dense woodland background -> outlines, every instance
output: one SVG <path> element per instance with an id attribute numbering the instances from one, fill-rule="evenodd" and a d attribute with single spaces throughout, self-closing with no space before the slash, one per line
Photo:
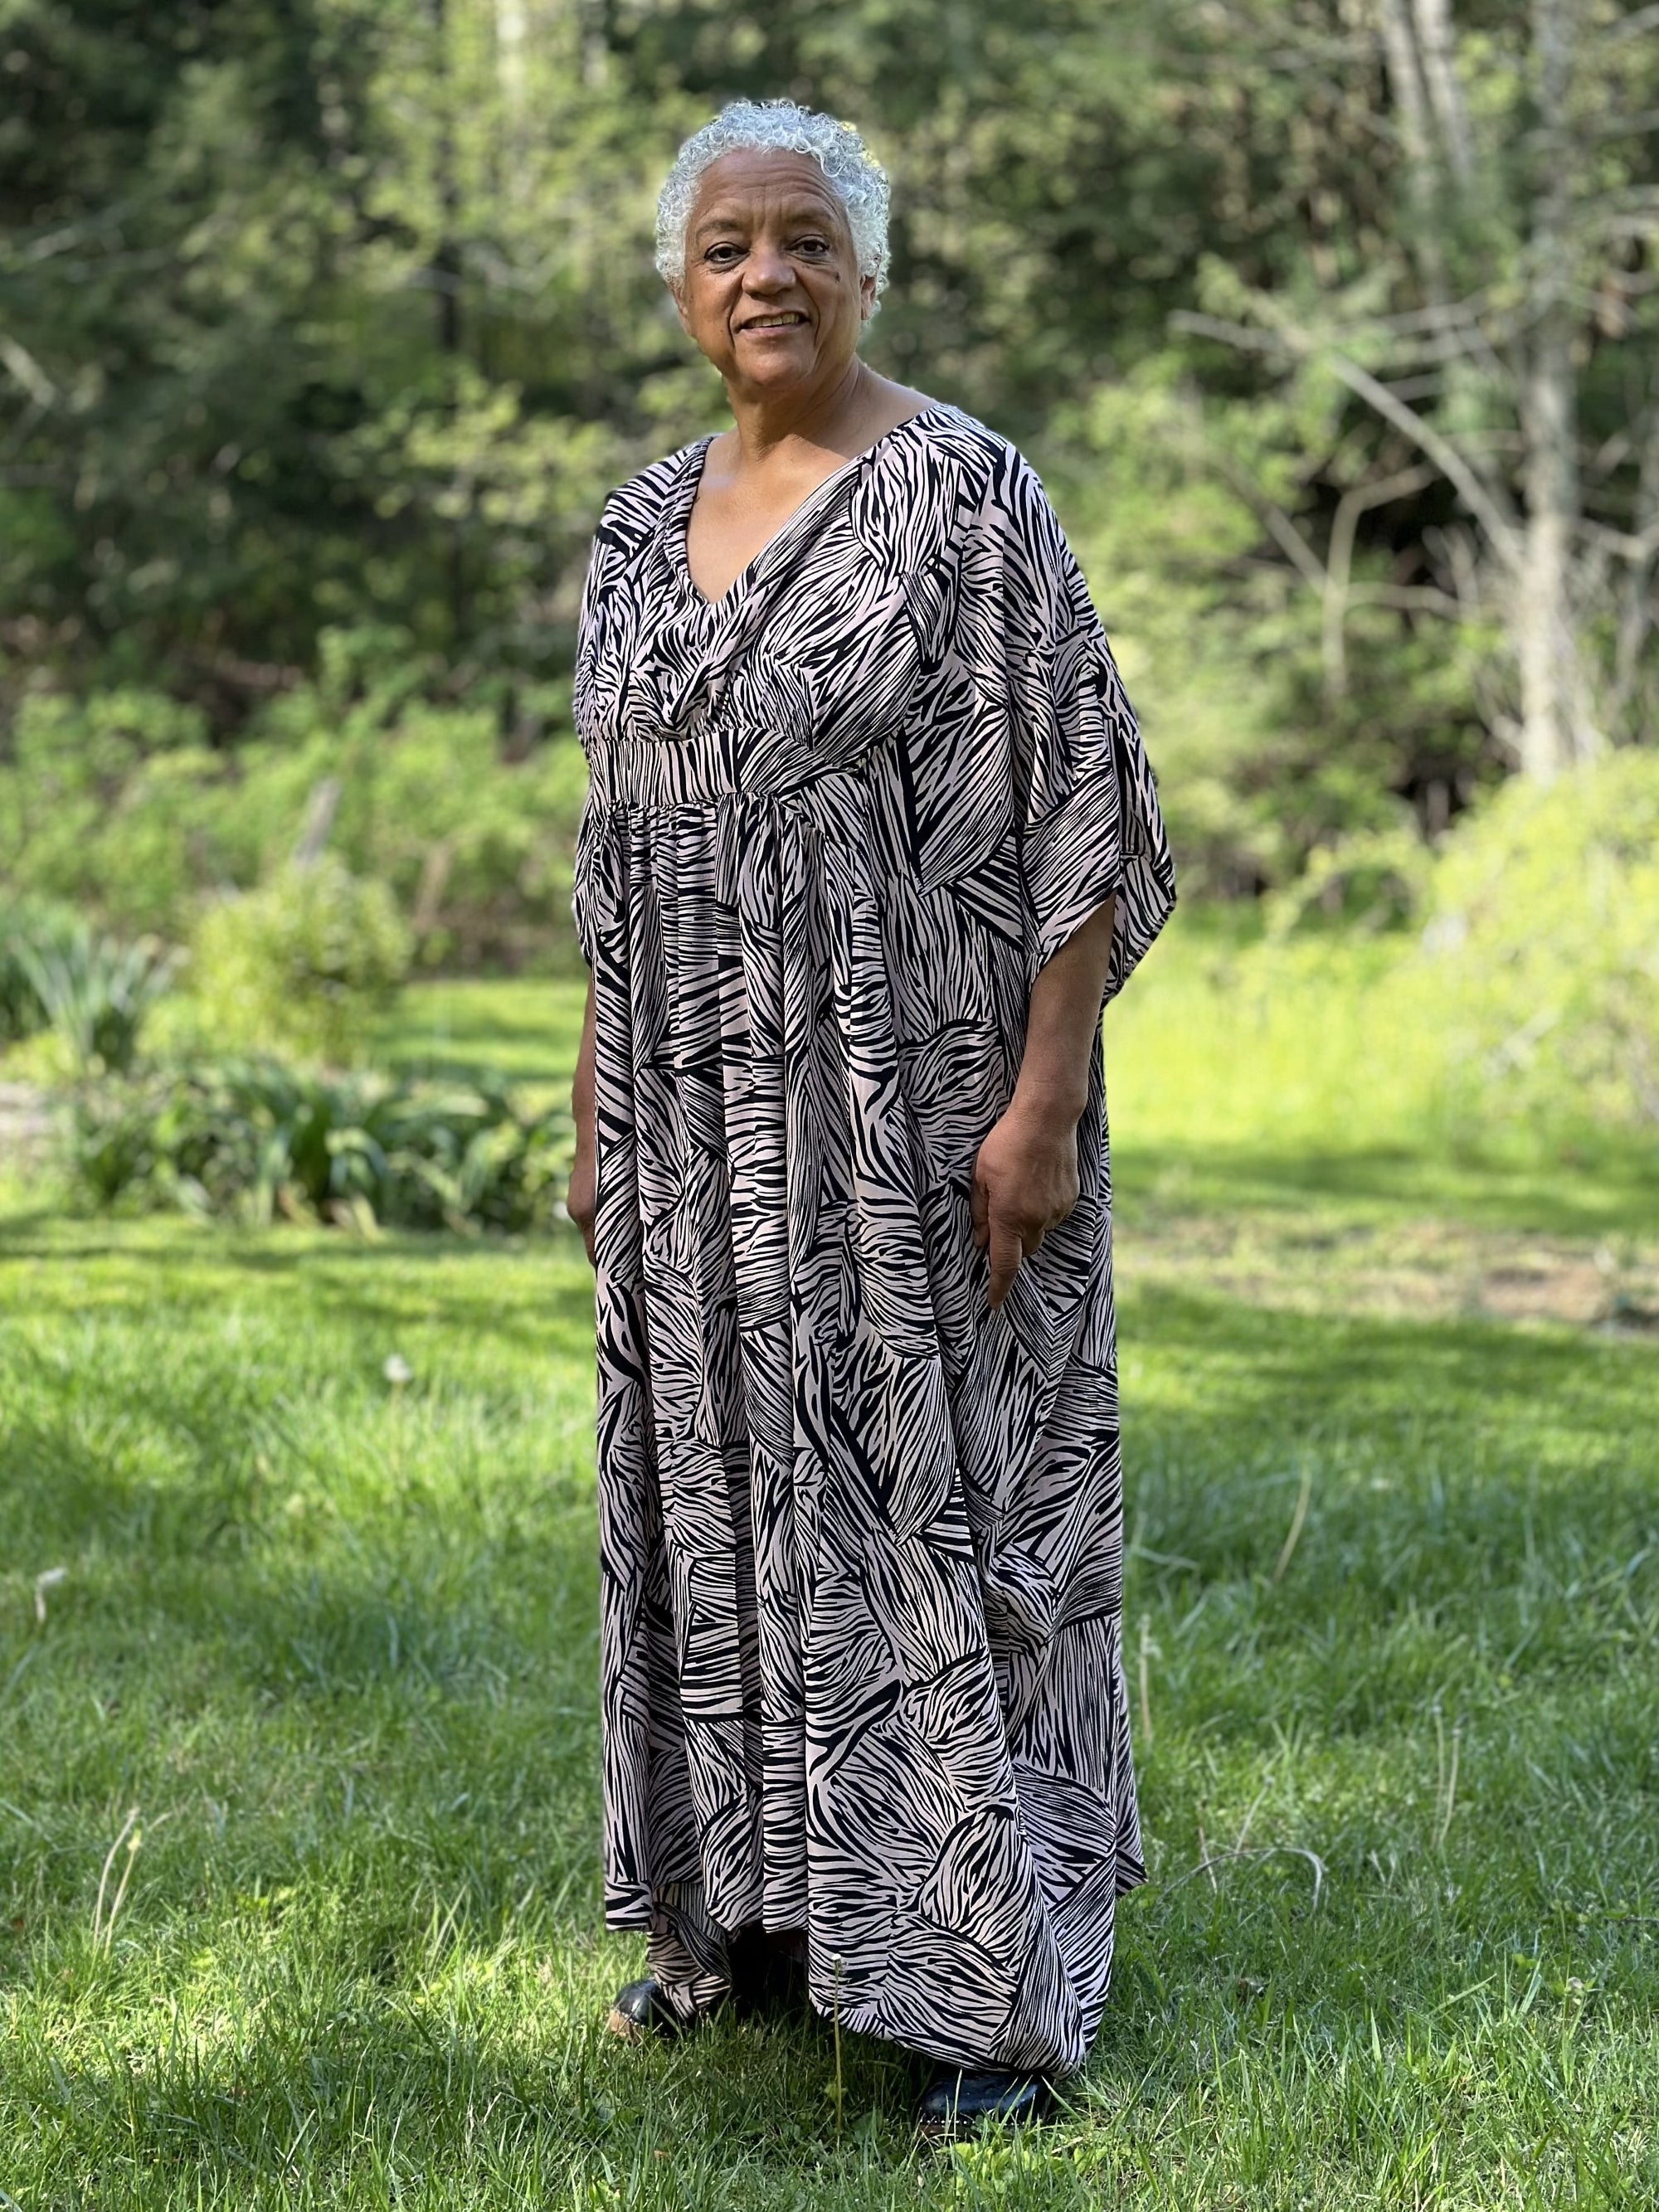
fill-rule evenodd
<path id="1" fill-rule="evenodd" d="M 1312 854 L 1322 901 L 1367 900 L 1490 786 L 1650 737 L 1656 715 L 1654 560 L 1659 555 L 1658 9 L 1572 0 L 1030 0 L 1017 10 L 969 0 L 7 0 L 0 57 L 0 871 L 127 927 L 180 933 L 204 894 L 253 882 L 300 838 L 320 785 L 330 834 L 352 866 L 391 883 L 430 963 L 544 959 L 565 942 L 566 854 L 582 777 L 566 718 L 574 614 L 588 534 L 605 490 L 639 464 L 722 419 L 719 387 L 682 338 L 650 262 L 653 197 L 678 141 L 728 95 L 787 94 L 857 120 L 895 180 L 894 280 L 867 346 L 874 364 L 971 409 L 1037 459 L 1085 563 L 1158 761 L 1188 895 L 1250 897 L 1296 881 Z"/>
<path id="2" fill-rule="evenodd" d="M 1659 657 L 1654 585 L 1659 547 L 1659 5 L 1535 0 L 0 0 L 0 2208 L 100 2212 L 1649 2212 L 1659 2201 Z M 659 2051 L 614 2048 L 600 2025 L 638 1946 L 600 1930 L 591 1273 L 562 1210 L 584 989 L 568 923 L 569 854 L 585 776 L 568 715 L 574 617 L 589 531 L 609 485 L 723 415 L 650 265 L 654 190 L 681 137 L 733 94 L 791 94 L 857 120 L 895 179 L 895 268 L 869 356 L 1014 437 L 1041 466 L 1090 576 L 1146 728 L 1182 867 L 1182 908 L 1105 1024 L 1127 1491 L 1125 1652 L 1150 1886 L 1124 1901 L 1108 2027 L 1053 2130 L 918 2156 L 908 2062 L 821 2021 L 726 2021 Z"/>

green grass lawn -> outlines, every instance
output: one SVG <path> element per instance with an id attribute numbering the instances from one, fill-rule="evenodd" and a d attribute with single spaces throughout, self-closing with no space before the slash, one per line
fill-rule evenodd
<path id="1" fill-rule="evenodd" d="M 1123 1905 L 1115 2002 L 1063 2124 L 1028 2138 L 921 2150 L 908 2122 L 923 2068 L 849 2036 L 839 2124 L 828 2024 L 725 2025 L 658 2051 L 612 2046 L 599 2021 L 638 1951 L 599 1929 L 590 1304 L 574 1237 L 520 1245 L 75 1218 L 14 1196 L 0 1219 L 0 2208 L 394 2207 L 1152 2207 L 1650 2206 L 1659 2199 L 1659 1358 L 1653 1337 L 1372 1309 L 1340 1272 L 1297 1273 L 1290 1246 L 1386 1242 L 1431 1218 L 1453 1236 L 1643 1243 L 1659 1214 L 1641 1157 L 1470 1162 L 1331 1091 L 1330 1071 L 1205 983 L 1200 950 L 1175 944 L 1108 1029 L 1121 1188 L 1123 1392 L 1133 1531 L 1126 1621 L 1152 1882 Z M 413 994 L 383 1048 L 404 1066 L 501 1066 L 538 1086 L 562 1080 L 580 1006 L 569 985 L 517 982 Z M 1227 1295 L 1198 1258 L 1159 1270 L 1137 1260 L 1180 1223 L 1249 1226 L 1262 1256 L 1249 1294 Z"/>

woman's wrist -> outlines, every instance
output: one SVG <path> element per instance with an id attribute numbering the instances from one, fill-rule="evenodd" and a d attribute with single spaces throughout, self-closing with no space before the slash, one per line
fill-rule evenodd
<path id="1" fill-rule="evenodd" d="M 1088 1098 L 1087 1080 L 1080 1084 L 1046 1076 L 1033 1079 L 1023 1073 L 1017 1083 L 1008 1111 L 1022 1122 L 1042 1133 L 1064 1138 L 1073 1134 L 1086 1108 Z"/>

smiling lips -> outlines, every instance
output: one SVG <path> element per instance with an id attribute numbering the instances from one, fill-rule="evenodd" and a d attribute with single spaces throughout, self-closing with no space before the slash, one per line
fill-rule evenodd
<path id="1" fill-rule="evenodd" d="M 805 324 L 807 317 L 799 311 L 787 311 L 782 313 L 752 318 L 739 326 L 742 332 L 788 328 Z"/>

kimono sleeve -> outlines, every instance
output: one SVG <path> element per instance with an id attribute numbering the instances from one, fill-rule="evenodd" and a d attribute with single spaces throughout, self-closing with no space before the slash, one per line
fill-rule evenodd
<path id="1" fill-rule="evenodd" d="M 1031 979 L 1109 895 L 1118 901 L 1106 999 L 1120 990 L 1167 920 L 1175 901 L 1173 867 L 1151 769 L 1136 720 L 1080 570 L 1035 471 L 1018 461 L 985 523 L 1006 533 L 1000 567 L 1015 816 L 1029 969 Z"/>
<path id="2" fill-rule="evenodd" d="M 589 766 L 589 778 L 580 816 L 574 849 L 571 909 L 575 934 L 585 962 L 591 969 L 595 959 L 597 872 L 599 868 L 605 801 L 593 774 L 593 739 L 601 715 L 602 672 L 599 665 L 604 651 L 602 605 L 610 585 L 614 556 L 607 527 L 609 501 L 592 547 L 580 605 L 573 696 L 573 712 L 577 732 Z"/>

